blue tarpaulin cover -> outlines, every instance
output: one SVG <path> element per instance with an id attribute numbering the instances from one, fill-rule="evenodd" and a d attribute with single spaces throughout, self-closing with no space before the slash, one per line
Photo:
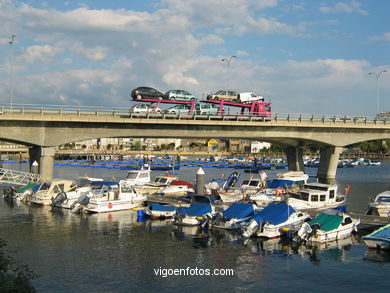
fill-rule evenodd
<path id="1" fill-rule="evenodd" d="M 280 224 L 286 221 L 291 214 L 295 212 L 295 210 L 290 206 L 284 203 L 278 203 L 274 204 L 270 204 L 265 208 L 254 216 L 251 218 L 253 219 L 258 223 L 263 222 L 267 222 L 271 224 L 276 225 Z"/>
<path id="2" fill-rule="evenodd" d="M 211 213 L 212 211 L 211 205 L 207 204 L 196 203 L 192 203 L 189 207 L 181 207 L 178 209 L 178 213 L 181 214 L 188 216 L 194 216 L 192 217 L 202 216 L 208 213 Z"/>
<path id="3" fill-rule="evenodd" d="M 151 204 L 149 207 L 150 210 L 159 211 L 175 211 L 177 207 L 173 206 L 165 205 L 155 204 Z"/>
<path id="4" fill-rule="evenodd" d="M 245 218 L 254 215 L 254 211 L 253 204 L 239 203 L 232 203 L 227 209 L 222 212 L 224 220 L 228 220 L 233 218 L 240 219 Z"/>
<path id="5" fill-rule="evenodd" d="M 286 184 L 288 186 L 290 186 L 295 182 L 291 180 L 276 179 L 274 179 L 268 182 L 267 183 L 268 188 L 272 188 L 275 189 L 279 187 L 285 188 Z"/>
<path id="6" fill-rule="evenodd" d="M 390 224 L 387 225 L 379 229 L 368 235 L 363 237 L 363 239 L 367 237 L 371 238 L 375 237 L 376 238 L 383 238 L 390 239 Z"/>

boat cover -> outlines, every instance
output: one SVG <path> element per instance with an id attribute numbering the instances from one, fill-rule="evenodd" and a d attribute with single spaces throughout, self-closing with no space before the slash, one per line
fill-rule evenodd
<path id="1" fill-rule="evenodd" d="M 390 239 L 390 224 L 387 225 L 382 227 L 370 234 L 361 238 L 365 239 L 367 237 L 374 237 Z"/>
<path id="2" fill-rule="evenodd" d="M 16 189 L 15 192 L 18 193 L 22 193 L 29 189 L 33 189 L 36 185 L 37 187 L 37 184 L 30 183 L 30 184 L 25 185 Z"/>
<path id="3" fill-rule="evenodd" d="M 150 204 L 149 209 L 155 211 L 175 211 L 176 209 L 176 207 L 174 206 L 165 205 L 155 204 Z"/>
<path id="4" fill-rule="evenodd" d="M 275 189 L 279 187 L 285 188 L 286 184 L 289 188 L 293 183 L 294 185 L 294 181 L 290 180 L 280 179 L 274 179 L 268 182 L 267 183 L 267 187 Z"/>
<path id="5" fill-rule="evenodd" d="M 108 181 L 91 181 L 91 184 L 94 186 L 113 186 L 118 185 L 118 182 Z"/>
<path id="6" fill-rule="evenodd" d="M 320 225 L 320 229 L 324 231 L 330 231 L 339 227 L 343 219 L 343 217 L 342 216 L 327 214 L 321 214 L 315 218 L 307 223 L 311 226 L 315 224 L 319 224 Z"/>
<path id="7" fill-rule="evenodd" d="M 267 222 L 270 224 L 277 225 L 282 223 L 286 221 L 289 217 L 289 215 L 293 214 L 295 211 L 292 207 L 284 203 L 277 203 L 275 204 L 270 204 L 258 213 L 252 217 L 257 223 L 263 222 Z"/>
<path id="8" fill-rule="evenodd" d="M 181 186 L 179 185 L 187 186 L 187 187 L 192 189 L 194 188 L 193 184 L 190 183 L 186 181 L 179 180 L 175 180 L 171 182 L 170 185 Z"/>
<path id="9" fill-rule="evenodd" d="M 200 216 L 202 216 L 208 213 L 211 213 L 212 211 L 211 205 L 207 204 L 196 203 L 192 203 L 189 207 L 182 207 L 178 208 L 178 213 L 183 215 L 195 217 Z"/>
<path id="10" fill-rule="evenodd" d="M 254 211 L 253 204 L 241 203 L 232 203 L 227 209 L 222 212 L 223 218 L 225 220 L 229 220 L 233 218 L 240 219 L 255 215 L 254 214 Z"/>

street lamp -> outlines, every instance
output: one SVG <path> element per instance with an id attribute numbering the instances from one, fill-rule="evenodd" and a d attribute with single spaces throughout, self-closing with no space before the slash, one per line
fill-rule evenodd
<path id="1" fill-rule="evenodd" d="M 376 85 L 376 117 L 378 116 L 379 112 L 379 79 L 381 74 L 387 72 L 387 70 L 383 70 L 378 73 L 372 72 L 369 73 L 369 75 L 373 75 L 375 76 L 377 80 Z"/>
<path id="2" fill-rule="evenodd" d="M 9 41 L 10 47 L 10 67 L 9 86 L 10 104 L 10 105 L 11 110 L 13 106 L 13 67 L 14 45 L 13 47 L 15 36 L 16 38 L 16 34 L 12 34 L 11 40 Z"/>
<path id="3" fill-rule="evenodd" d="M 230 85 L 229 71 L 230 69 L 230 62 L 231 62 L 233 58 L 238 57 L 234 55 L 231 56 L 226 58 L 222 58 L 221 61 L 226 61 L 227 63 L 227 80 L 228 88 L 226 89 L 229 89 Z"/>

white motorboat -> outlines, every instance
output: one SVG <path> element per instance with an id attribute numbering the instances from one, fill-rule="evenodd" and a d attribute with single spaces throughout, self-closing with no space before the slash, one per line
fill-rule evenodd
<path id="1" fill-rule="evenodd" d="M 338 214 L 330 214 L 322 213 L 312 220 L 308 222 L 303 223 L 299 229 L 297 235 L 301 239 L 306 241 L 319 242 L 324 242 L 333 241 L 349 237 L 351 233 L 357 231 L 357 227 L 360 223 L 360 219 L 353 219 L 348 215 L 344 213 Z"/>
<path id="2" fill-rule="evenodd" d="M 84 205 L 83 210 L 88 213 L 96 213 L 117 211 L 130 209 L 142 206 L 146 200 L 146 196 L 137 194 L 125 179 L 118 182 L 106 182 L 104 181 L 95 183 L 96 188 L 95 188 L 87 194 L 82 195 L 79 199 L 73 210 L 77 209 L 79 205 Z"/>
<path id="3" fill-rule="evenodd" d="M 311 209 L 315 210 L 330 209 L 335 209 L 346 212 L 346 197 L 347 191 L 345 195 L 338 194 L 338 188 L 336 184 L 309 183 L 304 185 L 299 191 L 289 193 L 287 197 L 287 203 L 291 206 L 298 210 L 306 210 Z M 349 190 L 348 185 L 345 190 Z"/>
<path id="4" fill-rule="evenodd" d="M 98 182 L 102 182 L 103 180 L 102 178 L 80 177 L 76 179 L 76 187 L 71 189 L 66 192 L 64 191 L 59 193 L 51 198 L 51 206 L 61 208 L 71 209 L 75 201 L 83 194 L 87 193 L 92 190 L 92 184 Z"/>
<path id="5" fill-rule="evenodd" d="M 372 215 L 378 215 L 382 217 L 389 217 L 390 215 L 390 191 L 386 191 L 379 193 L 369 205 L 369 209 L 367 213 L 367 214 Z"/>
<path id="6" fill-rule="evenodd" d="M 388 250 L 390 249 L 390 224 L 388 224 L 371 233 L 371 234 L 364 236 L 361 238 L 368 247 L 371 248 L 377 249 Z"/>
<path id="7" fill-rule="evenodd" d="M 166 175 L 157 176 L 154 181 L 144 184 L 140 184 L 134 185 L 134 189 L 138 194 L 142 194 L 146 195 L 158 193 L 160 191 L 166 186 L 167 186 L 172 183 L 172 181 L 178 180 L 178 178 L 169 174 L 164 174 Z"/>
<path id="8" fill-rule="evenodd" d="M 298 226 L 308 219 L 309 219 L 309 215 L 303 212 L 294 210 L 292 207 L 284 203 L 272 203 L 252 217 L 248 225 L 243 230 L 243 236 L 248 237 L 255 236 L 267 238 L 274 238 L 279 237 L 294 228 Z"/>
<path id="9" fill-rule="evenodd" d="M 230 189 L 226 191 L 219 192 L 219 195 L 224 203 L 230 203 L 240 201 L 244 199 L 247 195 L 251 195 L 256 193 L 257 192 L 261 189 L 261 182 L 260 178 L 250 178 L 243 180 L 243 181 L 239 187 L 234 189 Z"/>
<path id="10" fill-rule="evenodd" d="M 159 191 L 158 192 L 159 195 L 166 196 L 180 196 L 192 194 L 195 192 L 194 187 L 191 183 L 185 181 L 179 180 L 173 180 L 169 185 L 165 186 Z"/>
<path id="11" fill-rule="evenodd" d="M 145 165 L 139 170 L 131 170 L 129 171 L 125 180 L 127 185 L 132 186 L 139 185 L 143 185 L 151 182 L 151 171 L 149 166 Z"/>
<path id="12" fill-rule="evenodd" d="M 30 202 L 33 204 L 42 205 L 52 205 L 52 198 L 55 198 L 59 194 L 64 192 L 66 193 L 75 191 L 77 188 L 77 183 L 73 180 L 61 179 L 53 179 L 42 183 L 39 187 L 36 192 L 32 194 Z"/>
<path id="13" fill-rule="evenodd" d="M 291 171 L 287 172 L 279 173 L 278 172 L 277 177 L 267 182 L 267 187 L 265 190 L 261 190 L 252 195 L 250 195 L 249 200 L 254 202 L 260 207 L 265 207 L 270 203 L 285 200 L 285 195 L 289 192 L 295 191 L 299 191 L 299 188 L 306 184 L 309 176 L 303 172 L 299 171 Z"/>

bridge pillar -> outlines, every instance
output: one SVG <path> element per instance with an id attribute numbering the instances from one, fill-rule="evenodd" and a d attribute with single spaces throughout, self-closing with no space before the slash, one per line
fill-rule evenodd
<path id="1" fill-rule="evenodd" d="M 303 148 L 301 147 L 287 147 L 286 152 L 288 166 L 288 170 L 293 171 L 304 171 L 303 152 Z"/>
<path id="2" fill-rule="evenodd" d="M 343 147 L 339 147 L 329 146 L 320 149 L 320 162 L 318 170 L 317 177 L 321 183 L 328 183 L 334 181 L 336 174 L 339 156 L 343 149 Z"/>
<path id="3" fill-rule="evenodd" d="M 42 180 L 48 180 L 52 179 L 53 175 L 53 165 L 54 161 L 55 149 L 54 147 L 45 147 L 35 146 L 31 148 L 29 148 L 29 154 L 30 172 L 32 172 L 32 165 L 35 160 L 39 165 L 39 173 L 41 176 Z"/>

